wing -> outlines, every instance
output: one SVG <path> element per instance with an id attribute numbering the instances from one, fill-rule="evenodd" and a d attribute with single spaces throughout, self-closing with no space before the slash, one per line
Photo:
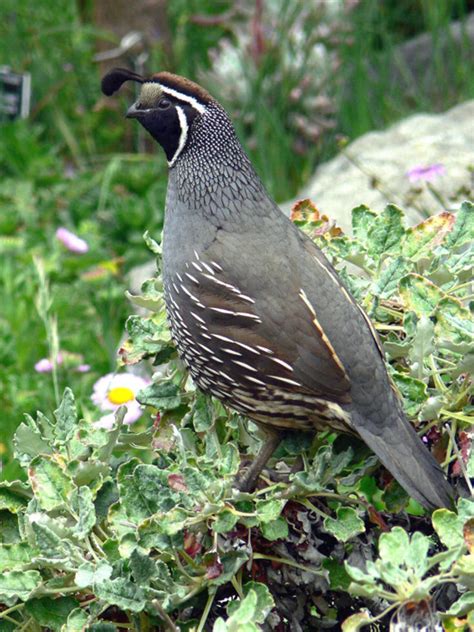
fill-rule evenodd
<path id="1" fill-rule="evenodd" d="M 183 348 L 187 340 L 193 340 L 206 355 L 208 368 L 217 362 L 223 364 L 218 368 L 237 386 L 243 377 L 257 387 L 270 386 L 282 390 L 295 391 L 338 403 L 350 403 L 350 382 L 343 365 L 322 327 L 304 289 L 298 286 L 288 287 L 288 278 L 269 292 L 259 292 L 257 296 L 250 296 L 221 265 L 209 258 L 194 253 L 195 257 L 187 262 L 183 271 L 171 275 L 166 289 L 174 319 L 182 322 L 182 333 L 174 332 L 183 337 Z M 189 367 L 194 363 L 190 357 Z"/>

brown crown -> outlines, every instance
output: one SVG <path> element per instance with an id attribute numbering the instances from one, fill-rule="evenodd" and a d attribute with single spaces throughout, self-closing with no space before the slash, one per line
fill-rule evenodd
<path id="1" fill-rule="evenodd" d="M 150 81 L 158 82 L 162 86 L 170 88 L 179 92 L 196 98 L 200 103 L 207 104 L 212 101 L 214 101 L 213 97 L 203 88 L 197 84 L 186 78 L 165 71 L 152 75 Z"/>
<path id="2" fill-rule="evenodd" d="M 184 94 L 194 97 L 201 103 L 206 104 L 215 100 L 207 91 L 197 84 L 188 79 L 165 71 L 153 74 L 150 78 L 145 78 L 127 69 L 121 68 L 114 68 L 107 73 L 103 78 L 101 83 L 102 91 L 108 96 L 119 90 L 123 83 L 130 80 L 140 83 L 155 82 Z"/>

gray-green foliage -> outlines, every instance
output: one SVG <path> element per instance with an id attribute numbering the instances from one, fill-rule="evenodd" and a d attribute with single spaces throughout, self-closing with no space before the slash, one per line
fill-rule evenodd
<path id="1" fill-rule="evenodd" d="M 361 445 L 325 432 L 313 438 L 295 435 L 285 441 L 276 458 L 290 463 L 303 451 L 306 467 L 287 481 L 271 482 L 252 494 L 238 492 L 233 485 L 242 453 L 254 454 L 260 445 L 256 427 L 196 391 L 178 360 L 165 321 L 160 281 L 145 283 L 145 294 L 135 301 L 153 311 L 147 316 L 132 316 L 128 323 L 129 339 L 122 350 L 122 360 L 130 365 L 151 356 L 159 367 L 156 380 L 138 397 L 160 420 L 143 433 L 122 425 L 122 412 L 118 410 L 116 427 L 107 431 L 81 419 L 69 388 L 53 417 L 27 417 L 16 432 L 16 457 L 28 481 L 0 484 L 0 603 L 7 607 L 0 615 L 7 625 L 42 626 L 66 632 L 113 624 L 112 604 L 126 615 L 132 630 L 145 624 L 167 630 L 175 620 L 188 629 L 201 629 L 216 605 L 215 632 L 258 630 L 272 609 L 275 623 L 282 618 L 277 597 L 286 586 L 292 599 L 295 592 L 331 593 L 334 607 L 321 611 L 307 598 L 302 621 L 307 627 L 330 621 L 342 622 L 336 596 L 342 592 L 361 598 L 372 612 L 353 615 L 342 626 L 348 632 L 412 602 L 428 601 L 437 587 L 449 581 L 458 584 L 459 596 L 448 612 L 435 614 L 448 622 L 456 616 L 470 621 L 474 596 L 473 502 L 463 498 L 455 510 L 440 509 L 423 519 L 424 531 L 409 532 L 397 524 L 397 512 L 404 510 L 422 517 L 424 512 L 393 483 L 387 485 L 379 475 L 376 459 Z M 310 204 L 299 207 L 293 218 L 320 243 L 371 316 L 383 340 L 393 376 L 412 420 L 431 433 L 431 439 L 447 464 L 460 466 L 453 438 L 474 422 L 469 390 L 473 326 L 469 313 L 474 207 L 466 202 L 455 216 L 445 213 L 407 230 L 400 210 L 392 206 L 379 215 L 362 206 L 354 210 L 354 239 L 332 229 Z M 364 550 L 364 564 L 355 564 L 351 556 L 356 550 Z M 364 272 L 360 276 L 346 270 L 346 263 L 355 263 Z M 472 476 L 474 461 L 462 465 Z M 159 247 L 149 238 L 149 245 L 159 255 Z"/>

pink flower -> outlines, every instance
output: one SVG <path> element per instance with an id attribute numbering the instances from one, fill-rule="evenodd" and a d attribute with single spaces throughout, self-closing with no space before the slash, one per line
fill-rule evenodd
<path id="1" fill-rule="evenodd" d="M 40 360 L 34 365 L 35 370 L 39 373 L 47 373 L 52 372 L 53 368 L 53 364 L 52 361 L 46 358 L 44 358 Z"/>
<path id="2" fill-rule="evenodd" d="M 48 373 L 52 372 L 53 368 L 53 363 L 51 359 L 47 358 L 43 358 L 37 362 L 34 366 L 35 370 L 39 373 Z M 56 360 L 57 365 L 61 365 L 63 361 L 63 357 L 61 353 L 59 353 Z"/>
<path id="3" fill-rule="evenodd" d="M 57 239 L 70 251 L 79 254 L 83 254 L 88 252 L 89 248 L 87 242 L 65 228 L 61 227 L 57 229 L 56 234 Z"/>
<path id="4" fill-rule="evenodd" d="M 446 170 L 443 164 L 439 163 L 425 166 L 417 166 L 412 168 L 406 172 L 406 176 L 407 176 L 410 182 L 414 183 L 420 181 L 424 181 L 431 182 L 440 176 L 445 174 Z"/>
<path id="5" fill-rule="evenodd" d="M 79 364 L 76 368 L 75 370 L 80 373 L 86 373 L 90 371 L 91 367 L 89 364 Z"/>

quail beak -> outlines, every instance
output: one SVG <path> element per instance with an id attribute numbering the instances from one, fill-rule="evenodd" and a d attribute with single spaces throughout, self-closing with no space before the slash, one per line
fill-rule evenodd
<path id="1" fill-rule="evenodd" d="M 137 104 L 135 101 L 128 109 L 125 115 L 126 118 L 140 118 L 140 117 L 144 112 L 143 108 L 141 109 L 137 108 Z"/>

